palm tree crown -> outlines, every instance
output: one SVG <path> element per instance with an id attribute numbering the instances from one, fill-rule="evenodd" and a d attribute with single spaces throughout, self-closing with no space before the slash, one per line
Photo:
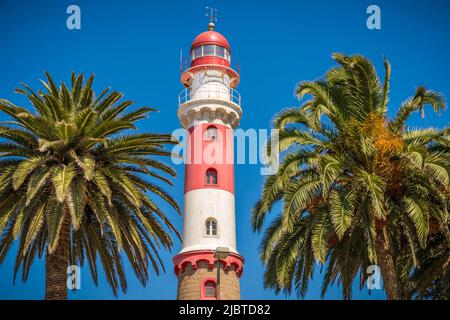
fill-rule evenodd
<path id="1" fill-rule="evenodd" d="M 171 180 L 158 173 L 163 172 L 175 178 L 174 170 L 153 156 L 170 156 L 164 146 L 174 143 L 170 135 L 148 133 L 134 134 L 128 133 L 128 129 L 135 129 L 135 122 L 143 118 L 154 109 L 145 107 L 127 111 L 132 101 L 120 101 L 124 94 L 106 89 L 97 98 L 92 88 L 93 75 L 84 84 L 83 75 L 72 75 L 72 86 L 68 89 L 63 82 L 58 88 L 47 73 L 47 82 L 42 81 L 47 91 L 36 93 L 26 85 L 16 91 L 26 96 L 33 107 L 33 111 L 15 105 L 5 100 L 0 100 L 0 109 L 14 120 L 0 126 L 0 189 L 0 264 L 5 257 L 14 240 L 19 239 L 19 246 L 15 267 L 15 275 L 22 265 L 22 280 L 26 280 L 35 257 L 47 254 L 47 298 L 65 298 L 66 272 L 67 265 L 82 265 L 86 259 L 95 283 L 98 279 L 97 260 L 99 256 L 108 282 L 116 295 L 120 286 L 125 292 L 127 284 L 121 259 L 123 250 L 140 282 L 145 285 L 149 275 L 148 268 L 149 261 L 157 274 L 162 266 L 157 250 L 162 247 L 170 249 L 173 243 L 165 228 L 179 234 L 149 194 L 166 200 L 176 211 L 180 212 L 178 205 L 161 187 L 143 178 L 148 176 L 171 185 Z"/>
<path id="2" fill-rule="evenodd" d="M 324 79 L 300 83 L 296 89 L 296 95 L 300 99 L 307 95 L 313 96 L 300 107 L 288 109 L 280 113 L 274 121 L 274 127 L 280 130 L 278 145 L 282 158 L 278 172 L 265 181 L 261 198 L 254 207 L 252 218 L 254 230 L 261 230 L 267 214 L 277 202 L 282 202 L 282 211 L 265 231 L 261 249 L 261 257 L 266 266 L 265 285 L 279 291 L 291 292 L 293 284 L 300 295 L 305 295 L 316 261 L 326 266 L 322 294 L 326 292 L 329 285 L 337 281 L 342 285 L 344 297 L 350 298 L 352 282 L 359 271 L 363 282 L 367 278 L 366 270 L 369 265 L 379 264 L 388 298 L 399 299 L 403 293 L 397 284 L 407 271 L 407 266 L 416 265 L 415 255 L 419 247 L 425 247 L 430 233 L 430 220 L 441 226 L 446 225 L 450 167 L 448 155 L 439 149 L 449 141 L 445 131 L 430 128 L 422 130 L 408 129 L 405 121 L 415 111 L 423 112 L 425 105 L 431 105 L 436 112 L 446 107 L 439 93 L 419 87 L 413 97 L 404 102 L 394 119 L 388 119 L 389 83 L 391 71 L 389 63 L 385 60 L 386 76 L 381 84 L 372 64 L 365 57 L 334 54 L 334 58 L 339 65 L 328 71 Z M 409 263 L 399 267 L 400 259 L 396 258 L 401 250 L 410 252 Z"/>

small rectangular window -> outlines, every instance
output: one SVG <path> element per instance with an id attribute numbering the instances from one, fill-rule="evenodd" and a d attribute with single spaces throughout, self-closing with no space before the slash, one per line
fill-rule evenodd
<path id="1" fill-rule="evenodd" d="M 205 225 L 206 229 L 206 235 L 209 236 L 216 236 L 217 234 L 217 221 L 212 218 L 208 218 L 206 221 Z"/>
<path id="2" fill-rule="evenodd" d="M 209 169 L 206 174 L 206 184 L 213 185 L 217 184 L 217 171 L 213 169 Z"/>
<path id="3" fill-rule="evenodd" d="M 218 132 L 216 127 L 211 126 L 207 128 L 206 133 L 206 140 L 209 141 L 216 141 L 218 136 Z"/>
<path id="4" fill-rule="evenodd" d="M 211 282 L 207 282 L 205 285 L 205 297 L 212 298 L 214 298 L 216 295 L 216 288 L 215 283 Z"/>

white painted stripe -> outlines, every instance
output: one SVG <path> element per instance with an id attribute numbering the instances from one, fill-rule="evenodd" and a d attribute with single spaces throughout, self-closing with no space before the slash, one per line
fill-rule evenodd
<path id="1" fill-rule="evenodd" d="M 196 189 L 185 194 L 184 199 L 184 204 L 185 208 L 183 226 L 183 246 L 181 252 L 207 249 L 214 250 L 218 247 L 228 247 L 232 252 L 236 252 L 235 205 L 235 198 L 233 194 L 227 191 L 218 189 Z M 210 236 L 206 235 L 206 230 L 205 223 L 208 218 L 214 218 L 217 222 L 217 236 Z"/>

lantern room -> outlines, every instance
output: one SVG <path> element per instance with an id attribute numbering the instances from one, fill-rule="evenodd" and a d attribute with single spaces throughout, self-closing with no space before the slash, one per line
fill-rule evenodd
<path id="1" fill-rule="evenodd" d="M 223 65 L 229 67 L 231 62 L 230 46 L 226 38 L 222 35 L 214 30 L 214 24 L 210 23 L 208 30 L 202 33 L 196 37 L 192 44 L 190 53 L 191 57 L 191 66 L 212 64 L 215 65 Z"/>
<path id="2" fill-rule="evenodd" d="M 231 60 L 231 50 L 228 40 L 223 35 L 218 32 L 214 31 L 214 23 L 210 22 L 208 26 L 208 30 L 198 35 L 192 43 L 190 51 L 190 67 L 182 72 L 181 81 L 187 88 L 191 86 L 193 73 L 197 72 L 201 69 L 207 68 L 213 70 L 220 70 L 224 72 L 229 76 L 231 89 L 237 86 L 239 82 L 239 73 L 232 67 Z"/>

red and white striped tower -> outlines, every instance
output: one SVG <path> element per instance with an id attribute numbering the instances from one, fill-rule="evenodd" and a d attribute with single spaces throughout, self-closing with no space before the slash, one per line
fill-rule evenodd
<path id="1" fill-rule="evenodd" d="M 242 113 L 240 95 L 233 89 L 239 84 L 239 74 L 231 66 L 231 52 L 229 43 L 224 36 L 214 30 L 214 24 L 210 22 L 208 30 L 197 36 L 192 44 L 190 52 L 191 58 L 190 67 L 182 73 L 181 81 L 186 88 L 180 93 L 178 115 L 182 126 L 189 131 L 186 151 L 184 207 L 183 238 L 182 249 L 173 259 L 175 272 L 179 278 L 178 299 L 184 300 L 215 299 L 240 299 L 239 279 L 242 273 L 244 260 L 236 249 L 233 135 L 233 130 L 239 123 Z M 214 254 L 217 248 L 228 248 L 229 252 L 228 256 L 218 260 Z M 217 260 L 220 264 L 220 271 L 218 275 Z M 221 286 L 216 283 L 219 277 Z"/>

